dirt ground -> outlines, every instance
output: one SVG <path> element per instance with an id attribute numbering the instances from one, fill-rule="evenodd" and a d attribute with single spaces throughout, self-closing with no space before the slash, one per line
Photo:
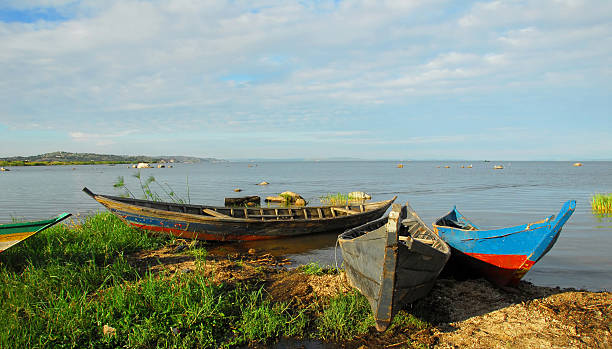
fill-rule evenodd
<path id="1" fill-rule="evenodd" d="M 483 279 L 459 281 L 451 279 L 439 279 L 427 297 L 405 307 L 405 311 L 433 325 L 424 329 L 393 327 L 381 334 L 372 329 L 367 335 L 359 337 L 351 342 L 332 345 L 349 348 L 398 348 L 422 345 L 441 348 L 612 348 L 612 292 L 593 292 L 536 286 L 524 281 L 515 289 L 498 289 Z M 285 301 L 294 300 L 294 304 L 306 306 L 314 301 L 322 301 L 351 289 L 343 273 L 316 275 L 305 274 L 291 267 L 290 260 L 253 250 L 248 253 L 209 253 L 203 262 L 197 262 L 195 257 L 185 253 L 184 245 L 175 245 L 152 251 L 145 251 L 129 256 L 128 260 L 140 270 L 158 272 L 163 270 L 172 273 L 189 272 L 201 267 L 217 282 L 231 283 L 253 281 L 262 283 L 273 301 Z M 330 347 L 318 342 L 314 347 Z M 306 348 L 310 345 L 297 346 Z"/>

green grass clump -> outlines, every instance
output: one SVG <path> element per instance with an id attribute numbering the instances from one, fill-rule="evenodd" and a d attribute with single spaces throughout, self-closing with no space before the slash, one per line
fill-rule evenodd
<path id="1" fill-rule="evenodd" d="M 339 270 L 330 266 L 324 267 L 320 266 L 317 262 L 312 262 L 298 267 L 297 270 L 305 274 L 312 275 L 316 275 L 318 276 L 328 274 L 337 274 Z"/>
<path id="2" fill-rule="evenodd" d="M 302 273 L 310 275 L 321 275 L 325 274 L 325 272 L 323 268 L 317 263 L 315 262 L 311 262 L 313 263 L 306 264 L 299 267 L 298 268 Z"/>
<path id="3" fill-rule="evenodd" d="M 592 199 L 591 204 L 593 212 L 597 214 L 612 214 L 612 193 L 607 194 L 595 194 Z"/>
<path id="4" fill-rule="evenodd" d="M 309 323 L 309 319 L 304 309 L 295 311 L 291 310 L 290 303 L 282 302 L 273 304 L 262 295 L 262 290 L 260 290 L 249 294 L 241 303 L 244 305 L 240 319 L 236 330 L 234 331 L 237 335 L 232 344 L 248 343 L 254 341 L 264 341 L 268 339 L 275 338 L 298 336 L 303 335 L 305 330 Z"/>
<path id="5" fill-rule="evenodd" d="M 394 317 L 390 327 L 391 329 L 396 328 L 408 329 L 417 330 L 422 330 L 433 326 L 428 321 L 424 321 L 409 313 L 401 309 Z"/>
<path id="6" fill-rule="evenodd" d="M 329 303 L 323 310 L 321 315 L 317 320 L 317 336 L 324 340 L 347 340 L 367 332 L 369 328 L 375 324 L 371 311 L 370 306 L 366 298 L 355 290 L 352 292 L 332 298 Z"/>

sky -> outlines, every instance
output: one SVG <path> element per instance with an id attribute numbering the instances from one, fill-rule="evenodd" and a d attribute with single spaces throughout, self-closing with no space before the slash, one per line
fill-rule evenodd
<path id="1" fill-rule="evenodd" d="M 96 0 L 0 0 L 0 156 L 34 155 L 54 151 L 136 155 L 179 155 L 233 159 L 258 158 L 322 158 L 476 160 L 583 160 L 612 159 L 612 1 L 550 0 L 465 1 L 423 0 L 302 1 Z"/>

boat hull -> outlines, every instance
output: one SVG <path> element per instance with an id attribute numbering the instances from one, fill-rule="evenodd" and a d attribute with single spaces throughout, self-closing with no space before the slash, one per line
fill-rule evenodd
<path id="1" fill-rule="evenodd" d="M 188 205 L 190 209 L 194 209 L 193 213 L 179 212 L 159 209 L 165 203 L 146 203 L 141 200 L 130 200 L 130 202 L 122 202 L 111 197 L 100 195 L 91 194 L 94 198 L 103 205 L 111 212 L 128 224 L 146 230 L 170 234 L 176 237 L 212 241 L 244 241 L 272 239 L 317 233 L 341 231 L 349 227 L 357 226 L 374 219 L 381 217 L 395 199 L 382 202 L 373 209 L 364 209 L 364 212 L 342 216 L 312 219 L 264 219 L 234 218 L 227 216 L 223 218 L 200 215 L 194 213 L 203 210 L 211 211 L 212 207 Z M 174 204 L 166 204 L 169 208 L 178 207 Z M 294 208 L 295 211 L 303 212 L 304 208 Z M 225 208 L 215 208 L 219 211 L 231 209 Z M 154 207 L 144 207 L 145 203 Z M 247 209 L 252 212 L 260 209 Z M 241 208 L 235 210 L 248 210 Z"/>
<path id="2" fill-rule="evenodd" d="M 465 218 L 455 209 L 445 216 L 436 221 L 433 225 L 435 232 L 451 246 L 453 254 L 448 269 L 453 274 L 470 277 L 481 276 L 500 286 L 516 286 L 522 278 L 553 246 L 557 240 L 563 226 L 575 210 L 575 201 L 571 200 L 565 203 L 555 220 L 553 215 L 541 221 L 507 228 L 490 230 L 482 230 Z"/>
<path id="3" fill-rule="evenodd" d="M 0 253 L 33 235 L 62 221 L 72 215 L 68 213 L 64 213 L 52 219 L 48 220 L 0 225 Z"/>
<path id="4" fill-rule="evenodd" d="M 425 296 L 433 286 L 436 279 L 449 258 L 450 248 L 419 220 L 415 220 L 406 227 L 402 223 L 408 215 L 417 214 L 409 208 L 394 204 L 389 216 L 370 222 L 365 225 L 349 230 L 339 236 L 338 241 L 342 251 L 347 279 L 352 286 L 357 289 L 368 299 L 379 331 L 383 331 L 389 326 L 394 315 L 402 306 Z M 431 245 L 424 241 L 431 241 Z"/>

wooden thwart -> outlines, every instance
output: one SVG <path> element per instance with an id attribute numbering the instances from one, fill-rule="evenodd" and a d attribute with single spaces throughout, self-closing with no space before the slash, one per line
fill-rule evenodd
<path id="1" fill-rule="evenodd" d="M 233 218 L 233 217 L 220 213 L 211 209 L 204 208 L 201 210 L 205 213 L 215 217 L 222 218 Z"/>
<path id="2" fill-rule="evenodd" d="M 349 209 L 342 208 L 336 207 L 331 207 L 332 210 L 349 214 L 356 214 L 361 212 L 357 211 Z"/>
<path id="3" fill-rule="evenodd" d="M 409 236 L 400 236 L 399 235 L 398 240 L 402 241 L 406 241 L 415 240 L 425 244 L 432 245 L 434 242 L 435 241 L 431 239 L 413 238 Z"/>
<path id="4" fill-rule="evenodd" d="M 276 215 L 270 215 L 262 214 L 260 215 L 249 215 L 250 218 L 293 218 L 296 216 L 294 215 L 288 215 L 290 214 L 284 215 L 280 215 L 282 214 Z"/>

